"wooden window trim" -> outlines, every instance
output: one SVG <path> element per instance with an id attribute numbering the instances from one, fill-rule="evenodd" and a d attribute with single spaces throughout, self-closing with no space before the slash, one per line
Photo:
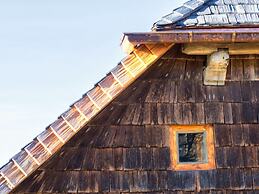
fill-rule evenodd
<path id="1" fill-rule="evenodd" d="M 170 127 L 170 150 L 171 164 L 171 168 L 174 170 L 180 171 L 195 170 L 208 170 L 215 169 L 215 157 L 214 134 L 213 127 L 210 125 L 195 125 L 187 126 L 175 125 Z M 179 156 L 178 155 L 178 146 L 177 137 L 178 133 L 198 133 L 200 132 L 206 132 L 206 143 L 207 157 L 208 161 L 205 163 L 179 163 L 178 160 Z"/>

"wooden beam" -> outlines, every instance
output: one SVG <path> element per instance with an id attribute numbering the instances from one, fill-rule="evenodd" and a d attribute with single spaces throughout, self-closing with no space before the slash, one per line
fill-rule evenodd
<path id="1" fill-rule="evenodd" d="M 122 40 L 121 45 L 123 49 L 126 53 L 131 53 L 135 47 L 142 44 L 173 43 L 209 43 L 207 42 L 214 43 L 223 43 L 254 42 L 259 42 L 259 28 L 226 28 L 222 29 L 218 28 L 211 29 L 191 29 L 183 30 L 161 31 L 148 32 L 132 33 L 124 33 Z"/>
<path id="2" fill-rule="evenodd" d="M 214 52 L 218 51 L 218 49 L 228 49 L 230 55 L 234 55 L 253 54 L 258 54 L 259 52 L 259 43 L 229 43 L 231 44 L 225 43 L 227 44 L 221 43 L 210 44 L 208 43 L 186 43 L 188 44 L 184 44 L 182 48 L 182 52 L 189 55 L 209 55 L 213 53 Z"/>

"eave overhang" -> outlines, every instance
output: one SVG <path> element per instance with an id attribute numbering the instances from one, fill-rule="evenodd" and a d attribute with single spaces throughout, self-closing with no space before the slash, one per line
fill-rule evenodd
<path id="1" fill-rule="evenodd" d="M 168 31 L 141 32 L 133 33 L 124 33 L 122 40 L 121 45 L 123 49 L 126 53 L 131 53 L 136 46 L 140 45 L 145 44 L 169 43 L 203 43 L 207 42 L 214 43 L 232 43 L 255 42 L 259 42 L 259 28 L 211 28 L 207 29 L 193 29 L 177 30 L 179 29 Z"/>

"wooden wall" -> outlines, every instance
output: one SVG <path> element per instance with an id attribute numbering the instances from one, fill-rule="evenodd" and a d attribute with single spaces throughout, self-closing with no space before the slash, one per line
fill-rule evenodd
<path id="1" fill-rule="evenodd" d="M 181 54 L 178 47 L 174 47 L 161 59 L 128 88 L 92 121 L 84 128 L 52 158 L 19 186 L 13 193 L 162 193 L 166 194 L 173 193 L 242 193 L 246 194 L 259 193 L 259 56 L 232 56 L 225 86 L 203 86 L 202 75 L 206 58 L 201 56 L 192 57 Z M 215 134 L 216 169 L 208 171 L 174 171 L 170 168 L 169 127 L 173 124 L 187 125 L 192 124 L 213 124 Z"/>

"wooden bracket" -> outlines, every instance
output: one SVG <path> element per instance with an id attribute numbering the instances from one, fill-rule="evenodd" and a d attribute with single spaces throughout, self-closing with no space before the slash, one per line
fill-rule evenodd
<path id="1" fill-rule="evenodd" d="M 207 66 L 204 71 L 204 85 L 225 85 L 226 76 L 227 72 L 227 68 L 229 64 L 229 54 L 228 50 L 220 50 L 215 52 L 210 55 L 208 55 L 207 62 Z"/>

